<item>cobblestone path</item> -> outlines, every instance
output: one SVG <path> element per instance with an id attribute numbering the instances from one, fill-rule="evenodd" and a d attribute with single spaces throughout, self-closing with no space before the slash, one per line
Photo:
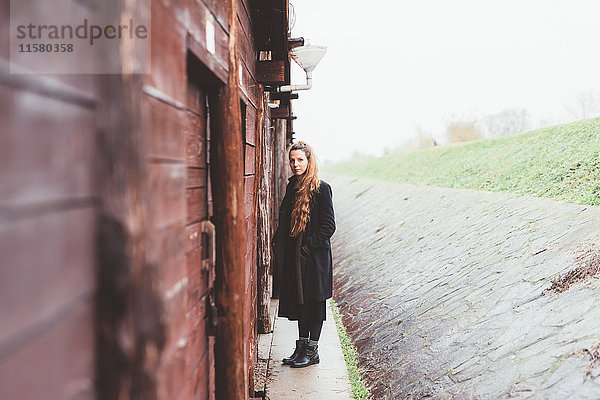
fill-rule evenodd
<path id="1" fill-rule="evenodd" d="M 335 297 L 347 317 L 345 322 L 356 344 L 375 399 L 431 398 L 440 399 L 485 399 L 508 398 L 557 399 L 600 399 L 600 360 L 595 368 L 590 353 L 600 340 L 600 279 L 592 278 L 572 284 L 569 289 L 561 293 L 544 290 L 550 287 L 552 279 L 582 263 L 578 256 L 600 244 L 600 207 L 579 206 L 540 199 L 493 193 L 396 184 L 330 175 L 324 177 L 333 187 L 338 228 L 333 238 Z"/>

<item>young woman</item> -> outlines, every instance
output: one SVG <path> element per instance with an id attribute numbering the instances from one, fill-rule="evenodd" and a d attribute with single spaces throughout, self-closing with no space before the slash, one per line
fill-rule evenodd
<path id="1" fill-rule="evenodd" d="M 319 363 L 318 342 L 326 315 L 325 300 L 332 297 L 332 260 L 330 239 L 335 230 L 335 223 L 331 186 L 318 178 L 318 167 L 312 148 L 304 142 L 298 142 L 292 146 L 289 155 L 290 168 L 293 174 L 289 180 L 279 214 L 279 224 L 273 239 L 276 267 L 280 273 L 280 288 L 279 315 L 298 322 L 299 338 L 296 342 L 296 348 L 291 356 L 282 360 L 284 364 L 297 368 Z"/>

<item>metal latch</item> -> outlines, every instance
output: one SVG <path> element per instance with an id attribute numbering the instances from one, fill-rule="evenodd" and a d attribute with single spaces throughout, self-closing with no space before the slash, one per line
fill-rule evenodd
<path id="1" fill-rule="evenodd" d="M 215 226 L 210 221 L 206 220 L 200 223 L 200 232 L 207 235 L 208 241 L 207 245 L 208 249 L 208 258 L 202 260 L 201 267 L 203 271 L 209 271 L 214 270 L 216 259 L 216 233 Z"/>

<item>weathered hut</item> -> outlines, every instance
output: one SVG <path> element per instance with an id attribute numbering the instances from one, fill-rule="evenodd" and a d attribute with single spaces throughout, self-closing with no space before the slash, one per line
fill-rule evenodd
<path id="1" fill-rule="evenodd" d="M 9 40 L 0 42 L 0 399 L 122 399 L 241 399 L 254 397 L 252 379 L 257 333 L 270 330 L 268 303 L 271 296 L 270 243 L 274 213 L 285 179 L 285 150 L 291 139 L 291 95 L 279 95 L 279 108 L 270 110 L 267 86 L 289 84 L 288 0 L 150 0 L 145 11 L 152 14 L 150 74 L 56 75 L 10 73 Z M 10 37 L 9 0 L 0 0 L 1 37 Z M 117 1 L 110 11 L 120 18 L 129 17 L 132 1 Z M 136 55 L 124 45 L 119 52 L 121 66 L 130 62 Z M 91 1 L 64 0 L 98 13 Z"/>

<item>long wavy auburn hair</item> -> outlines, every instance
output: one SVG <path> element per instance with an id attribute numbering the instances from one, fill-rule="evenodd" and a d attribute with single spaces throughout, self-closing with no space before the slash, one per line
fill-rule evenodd
<path id="1" fill-rule="evenodd" d="M 316 158 L 311 147 L 306 143 L 301 141 L 294 144 L 290 149 L 290 153 L 295 150 L 299 150 L 303 151 L 307 159 L 308 163 L 305 173 L 297 177 L 297 181 L 295 187 L 297 191 L 296 197 L 292 208 L 290 228 L 290 236 L 295 237 L 306 228 L 310 215 L 310 202 L 314 194 L 319 192 L 320 180 L 318 177 L 318 166 Z"/>

